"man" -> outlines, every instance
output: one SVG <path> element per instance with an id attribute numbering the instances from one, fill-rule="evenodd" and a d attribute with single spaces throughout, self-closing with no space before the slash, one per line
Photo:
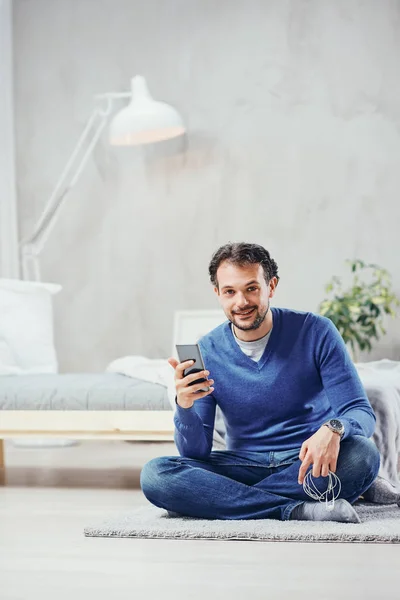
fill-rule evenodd
<path id="1" fill-rule="evenodd" d="M 207 370 L 203 374 L 208 382 L 189 386 L 200 374 L 183 376 L 191 362 L 180 363 L 170 357 L 169 362 L 175 370 L 176 395 L 175 440 L 180 456 L 155 458 L 145 465 L 141 474 L 142 491 L 150 502 L 174 514 L 211 519 L 233 519 L 328 520 L 359 523 L 359 518 L 352 505 L 375 480 L 380 466 L 379 452 L 371 440 L 376 419 L 360 380 L 340 335 L 330 320 L 317 314 L 269 307 L 279 281 L 277 264 L 263 247 L 255 244 L 236 243 L 223 246 L 215 252 L 209 266 L 210 279 L 228 321 L 204 336 L 199 343 Z M 311 499 L 302 486 L 309 469 L 319 495 L 326 492 L 331 471 L 340 479 L 341 490 L 332 510 L 327 510 L 326 503 Z M 211 451 L 216 405 L 221 408 L 226 427 L 227 451 Z M 207 384 L 209 391 L 200 391 Z"/>

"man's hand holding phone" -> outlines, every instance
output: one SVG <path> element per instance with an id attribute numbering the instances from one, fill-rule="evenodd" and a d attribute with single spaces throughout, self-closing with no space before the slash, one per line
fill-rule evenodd
<path id="1" fill-rule="evenodd" d="M 206 370 L 189 374 L 185 376 L 184 371 L 193 366 L 194 361 L 190 360 L 179 363 L 175 358 L 169 358 L 168 361 L 175 371 L 175 383 L 177 398 L 177 403 L 184 408 L 190 408 L 196 400 L 200 399 L 210 394 L 214 389 L 212 386 L 215 380 L 207 379 L 210 372 Z M 199 377 L 204 378 L 207 380 L 193 385 L 194 381 L 199 380 Z M 209 387 L 208 391 L 204 391 L 205 386 Z"/>

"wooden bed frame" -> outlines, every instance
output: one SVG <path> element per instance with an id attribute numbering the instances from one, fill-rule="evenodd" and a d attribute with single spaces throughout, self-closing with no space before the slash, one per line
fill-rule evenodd
<path id="1" fill-rule="evenodd" d="M 0 468 L 5 468 L 5 457 L 3 440 L 8 438 L 29 437 L 38 437 L 80 439 L 112 439 L 146 441 L 173 441 L 174 428 L 173 417 L 173 411 L 107 411 L 57 410 L 53 411 L 45 410 L 2 410 L 0 414 Z"/>

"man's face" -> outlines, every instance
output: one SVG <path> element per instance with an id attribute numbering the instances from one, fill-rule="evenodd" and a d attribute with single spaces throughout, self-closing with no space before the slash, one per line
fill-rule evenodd
<path id="1" fill-rule="evenodd" d="M 277 281 L 274 277 L 267 285 L 262 266 L 258 264 L 253 264 L 242 266 L 238 266 L 225 261 L 219 267 L 217 271 L 218 287 L 213 288 L 227 317 L 238 329 L 245 331 L 258 329 L 262 324 L 268 312 L 270 303 L 269 298 L 273 296 Z"/>

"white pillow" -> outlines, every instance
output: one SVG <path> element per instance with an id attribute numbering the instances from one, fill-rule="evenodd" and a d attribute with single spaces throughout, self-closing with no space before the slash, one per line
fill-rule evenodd
<path id="1" fill-rule="evenodd" d="M 61 285 L 29 281 L 6 279 L 0 279 L 0 375 L 15 374 L 50 373 L 56 373 L 58 369 L 57 358 L 53 338 L 53 322 L 52 295 L 58 293 L 61 289 Z"/>

